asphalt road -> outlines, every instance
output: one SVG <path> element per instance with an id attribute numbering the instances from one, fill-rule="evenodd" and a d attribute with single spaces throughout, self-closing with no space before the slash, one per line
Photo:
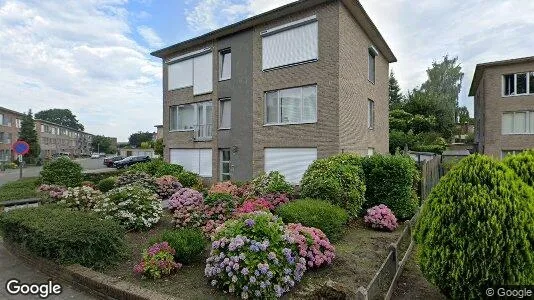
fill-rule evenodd
<path id="1" fill-rule="evenodd" d="M 103 169 L 108 169 L 103 164 L 104 158 L 94 159 L 86 158 L 84 159 L 76 159 L 75 161 L 79 163 L 85 171 L 93 171 Z M 19 169 L 15 169 L 17 170 L 12 170 L 0 171 L 0 186 L 6 183 L 20 179 L 19 178 Z M 42 167 L 28 167 L 23 169 L 23 178 L 34 177 L 38 177 Z"/>

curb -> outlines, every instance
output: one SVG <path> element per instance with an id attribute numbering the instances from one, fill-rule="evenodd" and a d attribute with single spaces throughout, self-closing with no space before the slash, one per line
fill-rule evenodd
<path id="1" fill-rule="evenodd" d="M 150 300 L 173 300 L 177 298 L 140 287 L 135 284 L 111 277 L 80 265 L 75 265 L 63 266 L 42 258 L 33 256 L 19 245 L 4 240 L 3 243 L 8 252 L 17 257 L 27 264 L 47 275 L 61 282 L 67 283 L 79 290 L 102 299 Z"/>

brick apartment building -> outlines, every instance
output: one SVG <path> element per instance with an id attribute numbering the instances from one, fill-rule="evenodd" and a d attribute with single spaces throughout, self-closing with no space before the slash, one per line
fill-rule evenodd
<path id="1" fill-rule="evenodd" d="M 469 95 L 474 97 L 475 125 L 475 142 L 478 152 L 499 158 L 525 150 L 534 148 L 534 56 L 515 59 L 477 64 Z"/>
<path id="2" fill-rule="evenodd" d="M 343 152 L 351 152 L 363 155 L 388 152 L 388 86 L 389 64 L 396 61 L 395 56 L 359 2 L 355 0 L 306 0 L 293 3 L 152 53 L 163 60 L 163 134 L 165 146 L 164 158 L 168 161 L 182 165 L 187 169 L 215 180 L 246 180 L 264 171 L 278 170 L 292 182 L 297 183 L 306 169 L 315 159 Z"/>
<path id="3" fill-rule="evenodd" d="M 35 119 L 35 127 L 41 149 L 41 158 L 48 158 L 57 153 L 67 153 L 74 156 L 89 155 L 91 152 L 91 143 L 93 135 L 85 132 L 73 129 L 47 121 Z M 0 162 L 8 162 L 16 159 L 11 149 L 13 143 L 18 140 L 20 130 L 24 114 L 1 107 L 0 108 Z"/>

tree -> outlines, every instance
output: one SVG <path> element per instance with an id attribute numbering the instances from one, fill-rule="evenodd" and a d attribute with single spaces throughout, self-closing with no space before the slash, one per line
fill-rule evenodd
<path id="1" fill-rule="evenodd" d="M 110 139 L 107 137 L 100 135 L 98 135 L 93 137 L 91 144 L 91 148 L 93 152 L 107 153 L 111 153 L 114 149 L 111 149 L 112 144 Z"/>
<path id="2" fill-rule="evenodd" d="M 31 110 L 29 110 L 28 113 L 23 116 L 21 124 L 21 128 L 18 140 L 22 140 L 29 144 L 31 150 L 25 156 L 30 164 L 34 162 L 40 157 L 40 152 L 41 152 L 36 130 L 35 129 L 35 124 Z"/>
<path id="3" fill-rule="evenodd" d="M 474 119 L 470 117 L 469 111 L 468 111 L 467 107 L 463 106 L 457 109 L 457 114 L 459 123 L 462 124 L 472 124 L 474 123 Z"/>
<path id="4" fill-rule="evenodd" d="M 402 108 L 402 106 L 404 102 L 404 96 L 402 95 L 400 87 L 398 82 L 396 78 L 395 77 L 393 70 L 392 70 L 390 74 L 389 81 L 389 106 L 390 110 L 398 109 Z"/>
<path id="5" fill-rule="evenodd" d="M 68 109 L 50 109 L 48 110 L 41 111 L 35 114 L 35 118 L 51 122 L 65 126 L 74 129 L 82 131 L 84 130 L 84 126 L 79 122 L 74 114 Z"/>
<path id="6" fill-rule="evenodd" d="M 156 140 L 154 144 L 154 148 L 155 154 L 161 156 L 159 157 L 163 158 L 163 154 L 165 145 L 163 144 L 163 140 L 164 139 L 160 138 Z"/>
<path id="7" fill-rule="evenodd" d="M 151 142 L 153 138 L 153 133 L 149 132 L 142 132 L 140 131 L 129 136 L 129 145 L 133 147 L 140 147 L 143 142 Z"/>

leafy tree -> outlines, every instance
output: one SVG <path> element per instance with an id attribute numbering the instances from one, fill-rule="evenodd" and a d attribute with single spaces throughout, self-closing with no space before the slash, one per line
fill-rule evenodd
<path id="1" fill-rule="evenodd" d="M 143 132 L 139 131 L 139 132 L 132 134 L 129 138 L 129 145 L 135 147 L 140 147 L 143 142 L 151 142 L 153 138 L 153 133 L 149 132 Z"/>
<path id="2" fill-rule="evenodd" d="M 389 120 L 390 126 L 390 131 L 396 130 L 397 131 L 406 132 L 410 131 L 411 121 L 413 118 L 412 114 L 400 109 L 396 109 L 391 111 L 390 112 Z"/>
<path id="3" fill-rule="evenodd" d="M 472 124 L 474 123 L 474 119 L 470 117 L 469 111 L 468 110 L 466 106 L 462 106 L 457 109 L 457 114 L 459 123 L 464 124 Z"/>
<path id="4" fill-rule="evenodd" d="M 35 114 L 35 118 L 51 122 L 82 131 L 84 130 L 84 126 L 79 122 L 74 114 L 68 109 L 50 109 L 48 110 L 41 111 Z"/>
<path id="5" fill-rule="evenodd" d="M 398 82 L 396 78 L 395 77 L 393 70 L 392 70 L 390 74 L 389 81 L 389 104 L 390 110 L 403 108 L 402 107 L 404 102 L 404 96 L 402 95 L 400 87 Z"/>
<path id="6" fill-rule="evenodd" d="M 31 150 L 25 155 L 28 160 L 27 161 L 31 163 L 36 161 L 39 156 L 41 151 L 37 135 L 35 128 L 35 124 L 31 110 L 29 110 L 28 113 L 23 116 L 21 124 L 21 129 L 18 140 L 22 140 L 29 144 Z"/>
<path id="7" fill-rule="evenodd" d="M 97 152 L 98 151 L 102 153 L 109 153 L 113 152 L 111 140 L 107 137 L 105 137 L 101 135 L 98 135 L 93 137 L 91 144 L 91 148 L 93 152 Z"/>
<path id="8" fill-rule="evenodd" d="M 156 140 L 154 144 L 154 148 L 155 154 L 161 156 L 159 157 L 163 157 L 163 154 L 165 145 L 163 144 L 163 140 L 164 139 L 160 138 Z"/>
<path id="9" fill-rule="evenodd" d="M 140 146 L 140 148 L 145 149 L 151 149 L 153 147 L 152 142 L 152 141 L 148 142 L 142 142 Z"/>

